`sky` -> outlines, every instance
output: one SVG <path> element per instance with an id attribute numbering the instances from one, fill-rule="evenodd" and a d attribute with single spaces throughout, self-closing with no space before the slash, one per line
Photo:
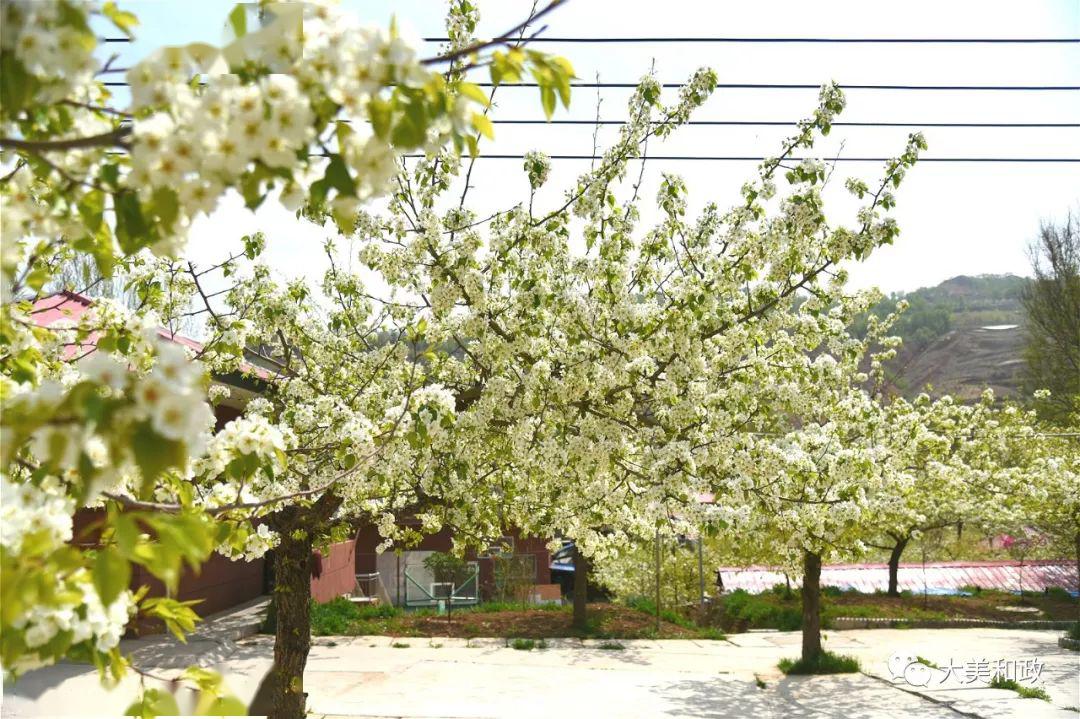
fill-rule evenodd
<path id="1" fill-rule="evenodd" d="M 661 82 L 680 82 L 702 65 L 715 68 L 721 83 L 808 83 L 938 85 L 1080 85 L 1080 44 L 972 45 L 618 43 L 592 44 L 540 42 L 537 47 L 569 58 L 582 81 L 635 82 L 652 68 Z M 1025 249 L 1041 223 L 1080 209 L 1080 164 L 920 163 L 900 188 L 895 215 L 902 231 L 897 242 L 848 267 L 853 287 L 878 286 L 887 292 L 908 291 L 963 274 L 1030 273 Z M 753 3 L 679 0 L 572 0 L 543 18 L 546 37 L 1080 37 L 1080 0 L 1031 0 L 1022 3 L 963 0 L 891 3 L 839 0 L 817 3 L 759 0 Z M 938 122 L 1080 122 L 1080 91 L 1035 92 L 850 90 L 841 121 Z M 262 230 L 268 238 L 266 260 L 281 278 L 321 276 L 325 266 L 320 243 L 333 233 L 305 222 L 271 203 L 253 214 L 233 195 L 193 227 L 189 249 L 196 262 L 213 263 L 243 235 Z M 929 157 L 1080 157 L 1080 128 L 925 128 Z M 218 0 L 146 0 L 122 3 L 141 18 L 136 42 L 119 48 L 125 66 L 162 45 L 222 41 L 225 17 L 232 4 Z M 664 171 L 686 178 L 692 212 L 711 201 L 725 208 L 738 201 L 738 188 L 755 172 L 755 162 L 656 161 L 645 165 L 641 232 L 657 217 L 651 203 Z M 649 153 L 666 155 L 772 155 L 791 128 L 699 126 L 683 128 L 662 145 L 651 144 Z M 719 89 L 693 118 L 704 120 L 797 120 L 813 111 L 817 91 Z M 481 145 L 481 153 L 520 154 L 537 148 L 551 154 L 591 154 L 594 128 L 587 125 L 496 125 L 496 140 Z M 468 202 L 481 217 L 529 197 L 520 160 L 480 159 L 474 169 Z M 414 37 L 443 36 L 444 2 L 436 0 L 342 2 L 367 21 L 386 25 L 392 16 Z M 813 152 L 823 158 L 899 155 L 911 128 L 838 127 Z M 592 119 L 616 119 L 625 117 L 629 89 L 579 89 L 557 118 Z M 871 183 L 882 173 L 877 163 L 840 162 L 825 199 L 832 223 L 853 223 L 856 204 L 843 192 L 841 178 L 858 175 Z M 532 4 L 525 0 L 480 0 L 480 37 L 497 35 L 526 17 Z M 535 88 L 502 88 L 496 95 L 493 119 L 532 119 L 543 117 Z M 555 159 L 550 180 L 537 196 L 537 208 L 556 206 L 588 162 Z M 598 138 L 602 149 L 618 128 L 604 125 Z M 425 55 L 435 53 L 435 43 L 421 43 Z"/>

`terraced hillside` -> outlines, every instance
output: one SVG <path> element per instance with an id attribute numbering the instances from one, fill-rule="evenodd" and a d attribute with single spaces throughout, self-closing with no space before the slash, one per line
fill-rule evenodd
<path id="1" fill-rule="evenodd" d="M 1026 279 L 1010 275 L 959 276 L 945 281 L 938 286 L 895 295 L 879 305 L 874 312 L 884 314 L 901 298 L 907 299 L 911 305 L 896 329 L 905 340 L 904 346 L 889 368 L 890 376 L 896 390 L 911 397 L 931 386 L 933 395 L 948 393 L 966 400 L 975 398 L 987 387 L 993 388 L 999 397 L 1018 397 L 1022 385 L 1024 365 L 1023 354 L 1025 342 L 1024 312 L 1019 298 Z"/>

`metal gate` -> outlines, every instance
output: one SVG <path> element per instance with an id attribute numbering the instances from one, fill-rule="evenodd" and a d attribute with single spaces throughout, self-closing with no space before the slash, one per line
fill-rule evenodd
<path id="1" fill-rule="evenodd" d="M 436 582 L 432 571 L 423 566 L 406 566 L 404 570 L 404 606 L 409 607 L 436 607 L 441 603 L 453 606 L 471 606 L 479 603 L 479 568 L 477 562 L 468 562 L 469 573 L 461 583 Z"/>

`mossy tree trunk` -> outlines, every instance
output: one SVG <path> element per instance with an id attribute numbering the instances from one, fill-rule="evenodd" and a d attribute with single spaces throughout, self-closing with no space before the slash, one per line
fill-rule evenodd
<path id="1" fill-rule="evenodd" d="M 816 662 L 822 653 L 821 633 L 820 591 L 821 556 L 809 551 L 804 551 L 804 570 L 802 594 L 802 658 L 804 662 Z"/>
<path id="2" fill-rule="evenodd" d="M 283 536 L 275 554 L 275 578 L 274 599 L 276 610 L 276 631 L 274 651 L 274 670 L 276 674 L 276 689 L 270 716 L 274 719 L 301 719 L 306 713 L 303 675 L 310 648 L 310 596 L 312 541 L 306 532 L 301 532 L 302 538 Z"/>
<path id="3" fill-rule="evenodd" d="M 326 493 L 310 506 L 288 506 L 274 513 L 269 519 L 269 526 L 280 535 L 280 541 L 274 553 L 275 584 L 273 600 L 275 605 L 276 625 L 273 667 L 252 705 L 253 713 L 267 713 L 271 719 L 304 719 L 307 711 L 303 677 L 311 644 L 310 610 L 312 557 L 316 543 L 325 536 L 331 526 L 331 518 L 341 505 L 341 499 L 332 493 Z"/>

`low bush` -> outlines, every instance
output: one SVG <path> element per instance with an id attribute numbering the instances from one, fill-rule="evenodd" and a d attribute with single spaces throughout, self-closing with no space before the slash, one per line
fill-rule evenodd
<path id="1" fill-rule="evenodd" d="M 510 645 L 513 649 L 521 651 L 530 651 L 536 647 L 536 642 L 532 639 L 517 638 L 511 641 Z"/>
<path id="2" fill-rule="evenodd" d="M 1067 631 L 1067 636 L 1072 639 L 1080 640 L 1080 622 L 1075 622 Z"/>
<path id="3" fill-rule="evenodd" d="M 747 628 L 774 628 L 783 631 L 792 631 L 800 629 L 802 624 L 801 609 L 795 606 L 785 606 L 777 595 L 772 593 L 751 594 L 740 588 L 721 598 L 725 625 L 739 628 L 742 624 Z"/>
<path id="4" fill-rule="evenodd" d="M 794 675 L 818 674 L 853 673 L 860 671 L 859 661 L 854 657 L 834 654 L 829 652 L 823 652 L 810 662 L 803 659 L 782 659 L 777 666 L 783 673 Z"/>
<path id="5" fill-rule="evenodd" d="M 661 609 L 660 614 L 660 618 L 665 621 L 687 629 L 698 630 L 697 625 L 690 619 L 673 610 L 667 609 Z M 656 605 L 654 601 L 646 597 L 631 597 L 625 601 L 627 606 L 652 616 L 656 616 Z"/>
<path id="6" fill-rule="evenodd" d="M 1035 687 L 1027 687 L 1018 683 L 1016 680 L 1009 679 L 999 674 L 993 677 L 989 685 L 992 688 L 996 688 L 1012 690 L 1022 697 L 1039 699 L 1049 702 L 1051 701 L 1050 697 L 1045 690 Z"/>

